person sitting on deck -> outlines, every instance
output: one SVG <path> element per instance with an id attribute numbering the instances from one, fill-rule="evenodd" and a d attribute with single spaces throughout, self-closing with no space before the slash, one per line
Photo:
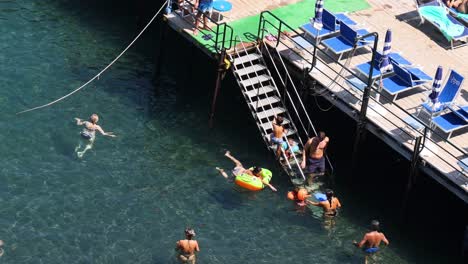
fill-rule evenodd
<path id="1" fill-rule="evenodd" d="M 325 160 L 324 153 L 329 141 L 329 139 L 324 132 L 320 131 L 318 137 L 309 138 L 304 147 L 302 163 L 301 164 L 302 169 L 305 169 L 307 164 L 306 172 L 308 175 L 308 184 L 311 185 L 313 180 L 313 177 L 317 175 L 323 175 L 325 172 Z"/>
<path id="2" fill-rule="evenodd" d="M 82 158 L 86 151 L 92 148 L 95 138 L 95 131 L 99 131 L 102 135 L 111 137 L 115 137 L 117 136 L 112 133 L 114 132 L 104 132 L 104 130 L 96 123 L 100 120 L 97 114 L 92 114 L 89 119 L 89 121 L 83 121 L 82 119 L 76 118 L 75 118 L 77 126 L 78 125 L 84 125 L 84 127 L 81 133 L 80 132 L 81 138 L 79 145 L 75 148 L 75 153 L 76 151 L 78 158 Z M 82 140 L 86 141 L 85 144 L 85 148 L 81 151 L 77 151 L 81 148 L 83 144 Z"/>
<path id="3" fill-rule="evenodd" d="M 276 154 L 278 159 L 280 159 L 281 155 L 281 151 L 283 142 L 284 142 L 283 138 L 287 131 L 282 125 L 283 121 L 284 121 L 282 117 L 281 116 L 277 116 L 273 121 L 272 125 L 273 129 L 273 131 L 271 135 L 270 136 L 271 143 L 277 145 Z"/>
<path id="4" fill-rule="evenodd" d="M 341 204 L 338 198 L 334 196 L 334 192 L 331 190 L 327 190 L 326 193 L 327 201 L 314 202 L 307 200 L 306 203 L 316 206 L 322 207 L 324 215 L 324 216 L 329 217 L 333 217 L 337 216 L 338 212 L 338 209 L 341 208 Z"/>
<path id="5" fill-rule="evenodd" d="M 379 247 L 382 241 L 383 241 L 385 245 L 389 246 L 389 242 L 383 233 L 379 232 L 380 226 L 379 228 L 380 223 L 376 220 L 372 220 L 371 225 L 371 232 L 366 233 L 361 241 L 362 242 L 353 241 L 353 244 L 357 247 L 362 249 L 364 245 L 364 251 L 366 254 L 365 259 L 365 263 L 367 263 L 368 259 L 368 257 L 375 253 L 379 251 Z"/>
<path id="6" fill-rule="evenodd" d="M 468 0 L 447 0 L 446 3 L 446 5 L 450 8 L 454 8 L 459 12 L 463 14 L 467 14 L 468 12 Z"/>
<path id="7" fill-rule="evenodd" d="M 198 10 L 195 20 L 195 28 L 193 32 L 195 36 L 196 35 L 198 34 L 198 30 L 200 21 L 200 18 L 203 14 L 203 29 L 207 30 L 209 29 L 208 25 L 207 27 L 208 21 L 207 17 L 211 11 L 212 10 L 213 0 L 195 0 L 195 9 L 199 9 Z"/>
<path id="8" fill-rule="evenodd" d="M 195 252 L 199 252 L 200 251 L 198 243 L 195 239 L 194 241 L 193 238 L 196 235 L 194 230 L 191 228 L 186 228 L 185 233 L 186 240 L 179 240 L 176 244 L 176 251 L 178 251 L 178 255 L 177 259 L 181 262 L 179 263 L 184 263 L 195 264 L 196 262 L 196 257 Z"/>
<path id="9" fill-rule="evenodd" d="M 233 170 L 232 171 L 232 175 L 233 173 L 234 177 L 238 176 L 242 174 L 247 174 L 258 177 L 262 180 L 263 184 L 267 186 L 272 190 L 276 192 L 277 190 L 276 188 L 269 183 L 263 180 L 264 176 L 262 175 L 262 171 L 260 167 L 254 167 L 251 169 L 245 169 L 241 162 L 231 155 L 230 151 L 225 151 L 225 156 L 234 162 L 235 166 Z M 227 179 L 229 178 L 228 174 L 222 168 L 216 167 L 216 171 L 217 169 L 221 174 L 221 175 Z"/>
<path id="10" fill-rule="evenodd" d="M 287 158 L 289 159 L 291 158 L 293 154 L 297 154 L 300 153 L 300 149 L 297 142 L 292 138 L 288 138 L 288 143 L 284 142 L 282 143 L 282 147 L 284 151 Z"/>

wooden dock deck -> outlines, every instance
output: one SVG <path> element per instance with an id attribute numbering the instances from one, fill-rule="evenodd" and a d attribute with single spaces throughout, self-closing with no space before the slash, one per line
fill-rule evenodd
<path id="1" fill-rule="evenodd" d="M 360 24 L 356 28 L 366 28 L 370 32 L 378 32 L 380 37 L 379 51 L 382 49 L 386 29 L 391 28 L 393 33 L 392 46 L 392 52 L 399 52 L 410 61 L 417 65 L 421 65 L 426 73 L 433 77 L 438 66 L 442 66 L 444 70 L 444 77 L 448 76 L 449 69 L 454 69 L 468 79 L 468 68 L 465 64 L 468 60 L 468 46 L 466 46 L 451 50 L 442 45 L 449 45 L 442 35 L 431 25 L 427 23 L 419 25 L 419 18 L 414 5 L 411 1 L 396 0 L 392 1 L 370 0 L 372 8 L 347 15 Z M 403 93 L 393 102 L 381 98 L 376 111 L 370 108 L 367 115 L 370 121 L 382 132 L 394 140 L 394 144 L 398 145 L 412 152 L 414 145 L 413 136 L 417 136 L 419 132 L 409 126 L 403 120 L 409 116 L 402 109 L 416 116 L 420 105 L 427 100 L 428 92 L 431 88 L 433 82 L 428 82 L 422 88 Z M 461 159 L 467 157 L 468 147 L 468 130 L 464 129 L 454 133 L 450 139 L 445 140 L 444 134 L 436 129 L 428 140 L 421 156 L 425 163 L 457 185 L 462 191 L 458 195 L 466 200 L 468 192 L 468 176 L 457 163 Z M 359 111 L 361 106 L 362 92 L 354 88 L 346 81 L 346 77 L 351 78 L 351 74 L 344 74 L 345 78 L 338 77 L 334 84 L 329 76 L 337 76 L 342 67 L 319 52 L 319 56 L 323 60 L 318 62 L 318 67 L 324 74 L 317 72 L 311 72 L 310 77 L 317 80 L 333 94 L 329 96 L 330 101 L 335 101 L 334 95 L 338 97 L 351 108 L 342 110 L 349 112 Z M 286 41 L 278 47 L 283 56 L 301 69 L 310 65 L 311 60 L 304 60 L 290 50 L 294 49 L 294 43 Z M 348 69 L 357 74 L 354 66 L 371 60 L 370 48 L 367 52 L 357 51 L 350 61 Z M 455 102 L 460 105 L 468 105 L 468 83 L 466 79 Z M 377 105 L 372 94 L 370 104 Z M 340 63 L 345 63 L 346 59 L 342 59 Z"/>
<path id="2" fill-rule="evenodd" d="M 392 47 L 392 52 L 401 52 L 401 55 L 422 68 L 428 75 L 433 76 L 437 67 L 442 65 L 445 78 L 450 69 L 455 69 L 462 75 L 468 78 L 468 68 L 465 64 L 468 60 L 468 45 L 454 50 L 446 49 L 449 44 L 443 36 L 429 23 L 419 25 L 419 19 L 414 2 L 405 0 L 367 0 L 371 7 L 365 10 L 349 13 L 349 17 L 358 22 L 358 28 L 365 28 L 370 32 L 379 32 L 379 46 L 380 51 L 384 41 L 385 31 L 390 28 L 393 32 Z M 382 95 L 380 102 L 376 102 L 372 93 L 367 116 L 370 122 L 367 128 L 386 142 L 401 154 L 410 159 L 414 146 L 414 137 L 421 135 L 421 131 L 411 128 L 405 121 L 409 113 L 415 116 L 422 102 L 426 101 L 432 82 L 428 82 L 421 88 L 411 90 L 403 93 L 393 102 Z M 460 159 L 467 157 L 468 147 L 468 131 L 464 129 L 454 133 L 450 139 L 446 140 L 443 133 L 436 130 L 427 140 L 420 156 L 423 160 L 422 169 L 467 202 L 468 198 L 468 174 L 462 171 L 458 163 Z M 320 45 L 318 68 L 323 73 L 318 73 L 314 71 L 309 74 L 310 78 L 316 79 L 328 91 L 323 93 L 324 97 L 337 105 L 342 111 L 355 118 L 361 107 L 362 92 L 352 87 L 346 79 L 352 77 L 351 72 L 356 73 L 355 66 L 361 63 L 370 61 L 371 53 L 369 47 L 366 52 L 358 51 L 350 60 L 342 59 L 340 63 L 349 62 L 341 77 L 336 73 L 342 71 L 342 67 L 328 56 L 324 54 L 324 47 Z M 299 2 L 301 0 L 265 1 L 230 0 L 233 4 L 233 9 L 223 14 L 223 22 L 234 23 L 240 19 L 258 14 L 262 11 Z M 208 54 L 213 55 L 213 51 L 209 49 L 193 36 L 193 24 L 175 14 L 165 15 L 171 27 L 179 31 L 188 39 L 197 45 Z M 297 49 L 295 44 L 286 40 L 277 47 L 281 55 L 295 65 L 297 70 L 310 66 L 311 58 L 305 60 L 292 51 Z M 455 103 L 461 105 L 468 105 L 468 80 L 466 80 Z M 309 12 L 312 17 L 314 8 L 312 5 Z M 257 33 L 257 28 L 252 28 L 251 32 Z M 312 48 L 307 51 L 312 53 Z M 306 18 L 304 23 L 309 22 Z"/>

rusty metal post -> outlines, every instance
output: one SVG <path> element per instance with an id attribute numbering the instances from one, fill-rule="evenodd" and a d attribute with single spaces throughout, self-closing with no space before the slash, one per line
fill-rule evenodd
<path id="1" fill-rule="evenodd" d="M 211 110 L 209 120 L 209 128 L 213 128 L 214 117 L 216 105 L 217 98 L 219 93 L 219 90 L 221 86 L 221 82 L 224 74 L 226 70 L 225 67 L 226 50 L 222 49 L 220 54 L 219 57 L 217 68 L 217 75 L 214 93 L 212 101 Z"/>

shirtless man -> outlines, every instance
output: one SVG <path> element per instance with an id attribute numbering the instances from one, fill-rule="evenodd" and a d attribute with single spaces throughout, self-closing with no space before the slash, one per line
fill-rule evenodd
<path id="1" fill-rule="evenodd" d="M 272 190 L 276 192 L 278 190 L 268 182 L 263 180 L 263 175 L 261 170 L 260 167 L 253 167 L 252 170 L 244 168 L 241 162 L 231 155 L 230 151 L 226 151 L 225 156 L 234 162 L 235 166 L 231 173 L 235 176 L 237 176 L 243 174 L 247 174 L 258 177 L 262 180 L 263 184 L 267 186 Z M 229 178 L 229 175 L 222 169 L 218 167 L 216 167 L 216 171 L 217 169 L 221 174 L 221 175 L 227 179 Z"/>
<path id="2" fill-rule="evenodd" d="M 382 241 L 383 241 L 385 245 L 389 246 L 389 241 L 388 241 L 383 233 L 379 232 L 379 223 L 376 219 L 371 222 L 371 232 L 366 233 L 363 238 L 361 242 L 353 241 L 353 244 L 357 247 L 362 249 L 364 245 L 364 251 L 366 254 L 365 259 L 365 263 L 367 264 L 368 258 L 370 256 L 375 253 L 379 251 L 379 247 Z"/>
<path id="3" fill-rule="evenodd" d="M 447 0 L 446 3 L 446 5 L 450 8 L 454 8 L 459 12 L 465 14 L 467 14 L 468 12 L 468 0 Z"/>
<path id="4" fill-rule="evenodd" d="M 198 243 L 196 240 L 192 240 L 192 238 L 196 235 L 194 230 L 191 228 L 186 228 L 185 233 L 186 239 L 182 240 L 179 240 L 176 244 L 176 251 L 178 251 L 178 257 L 177 257 L 180 263 L 196 264 L 196 258 L 195 251 L 198 252 L 200 251 Z"/>
<path id="5" fill-rule="evenodd" d="M 305 171 L 308 175 L 308 184 L 311 185 L 315 175 L 323 175 L 325 172 L 325 160 L 324 153 L 325 149 L 328 145 L 329 139 L 324 132 L 320 131 L 319 133 L 319 137 L 315 137 L 308 139 L 304 147 L 302 163 L 301 164 L 302 169 L 305 169 L 307 164 L 307 168 Z"/>
<path id="6" fill-rule="evenodd" d="M 337 210 L 342 207 L 338 198 L 334 197 L 334 192 L 331 190 L 327 190 L 326 193 L 327 201 L 314 202 L 307 200 L 306 199 L 306 203 L 316 206 L 322 207 L 324 215 L 324 216 L 333 217 L 337 215 L 338 211 Z"/>
<path id="7" fill-rule="evenodd" d="M 84 127 L 80 134 L 82 139 L 79 144 L 75 149 L 78 157 L 82 158 L 86 151 L 92 148 L 95 138 L 95 132 L 98 131 L 101 135 L 112 137 L 117 137 L 111 132 L 104 132 L 101 126 L 97 125 L 99 118 L 97 114 L 92 114 L 89 119 L 89 121 L 86 121 L 79 118 L 75 118 L 77 125 L 83 125 Z M 82 141 L 85 141 L 85 148 L 81 151 L 77 151 L 82 147 L 83 143 Z"/>
<path id="8" fill-rule="evenodd" d="M 284 121 L 282 117 L 281 116 L 277 116 L 273 121 L 272 125 L 273 127 L 273 131 L 271 135 L 270 134 L 270 139 L 272 144 L 276 144 L 277 146 L 276 154 L 278 159 L 282 156 L 281 155 L 282 145 L 284 141 L 283 138 L 287 131 L 282 125 L 283 121 Z"/>

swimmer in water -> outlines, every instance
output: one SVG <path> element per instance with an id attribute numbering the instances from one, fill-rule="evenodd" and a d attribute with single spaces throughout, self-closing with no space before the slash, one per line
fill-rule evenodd
<path id="1" fill-rule="evenodd" d="M 193 240 L 193 237 L 195 237 L 195 231 L 191 228 L 186 228 L 185 233 L 185 237 L 187 238 L 183 240 L 179 240 L 176 244 L 176 248 L 175 248 L 178 253 L 178 257 L 177 257 L 180 263 L 184 263 L 195 264 L 196 262 L 196 257 L 195 252 L 199 252 L 200 251 L 198 243 L 196 240 Z"/>
<path id="2" fill-rule="evenodd" d="M 241 162 L 231 155 L 230 151 L 225 151 L 225 156 L 234 162 L 235 166 L 232 171 L 232 173 L 235 177 L 244 174 L 248 174 L 254 176 L 255 176 L 261 179 L 264 185 L 268 186 L 271 190 L 276 192 L 278 190 L 277 189 L 266 181 L 265 182 L 264 177 L 262 171 L 260 167 L 254 167 L 252 170 L 244 168 Z M 228 179 L 229 175 L 222 168 L 216 167 L 216 170 L 218 170 L 222 176 Z"/>
<path id="3" fill-rule="evenodd" d="M 80 134 L 82 139 L 79 144 L 75 149 L 75 153 L 76 151 L 78 158 L 82 158 L 86 151 L 92 148 L 95 138 L 95 131 L 99 131 L 102 135 L 111 137 L 115 137 L 117 136 L 112 133 L 114 132 L 104 132 L 104 130 L 96 123 L 100 120 L 97 114 L 92 114 L 89 119 L 89 121 L 83 121 L 82 119 L 76 118 L 75 118 L 77 126 L 78 125 L 84 125 L 84 127 Z M 83 150 L 81 151 L 77 151 L 82 147 L 83 143 L 83 139 L 85 142 L 85 146 Z"/>
<path id="4" fill-rule="evenodd" d="M 384 244 L 388 246 L 389 245 L 389 241 L 388 241 L 383 233 L 379 232 L 380 226 L 379 222 L 377 220 L 373 220 L 371 223 L 371 232 L 366 233 L 361 241 L 362 242 L 353 241 L 354 245 L 359 248 L 363 248 L 366 255 L 365 258 L 365 263 L 367 264 L 368 260 L 369 259 L 367 258 L 376 253 L 381 249 L 379 247 L 382 241 Z"/>
<path id="5" fill-rule="evenodd" d="M 333 217 L 337 215 L 338 213 L 338 209 L 342 207 L 338 198 L 334 197 L 334 192 L 331 190 L 327 190 L 326 193 L 327 201 L 314 202 L 307 200 L 305 201 L 309 204 L 313 204 L 311 205 L 322 207 L 324 215 L 324 216 Z"/>

